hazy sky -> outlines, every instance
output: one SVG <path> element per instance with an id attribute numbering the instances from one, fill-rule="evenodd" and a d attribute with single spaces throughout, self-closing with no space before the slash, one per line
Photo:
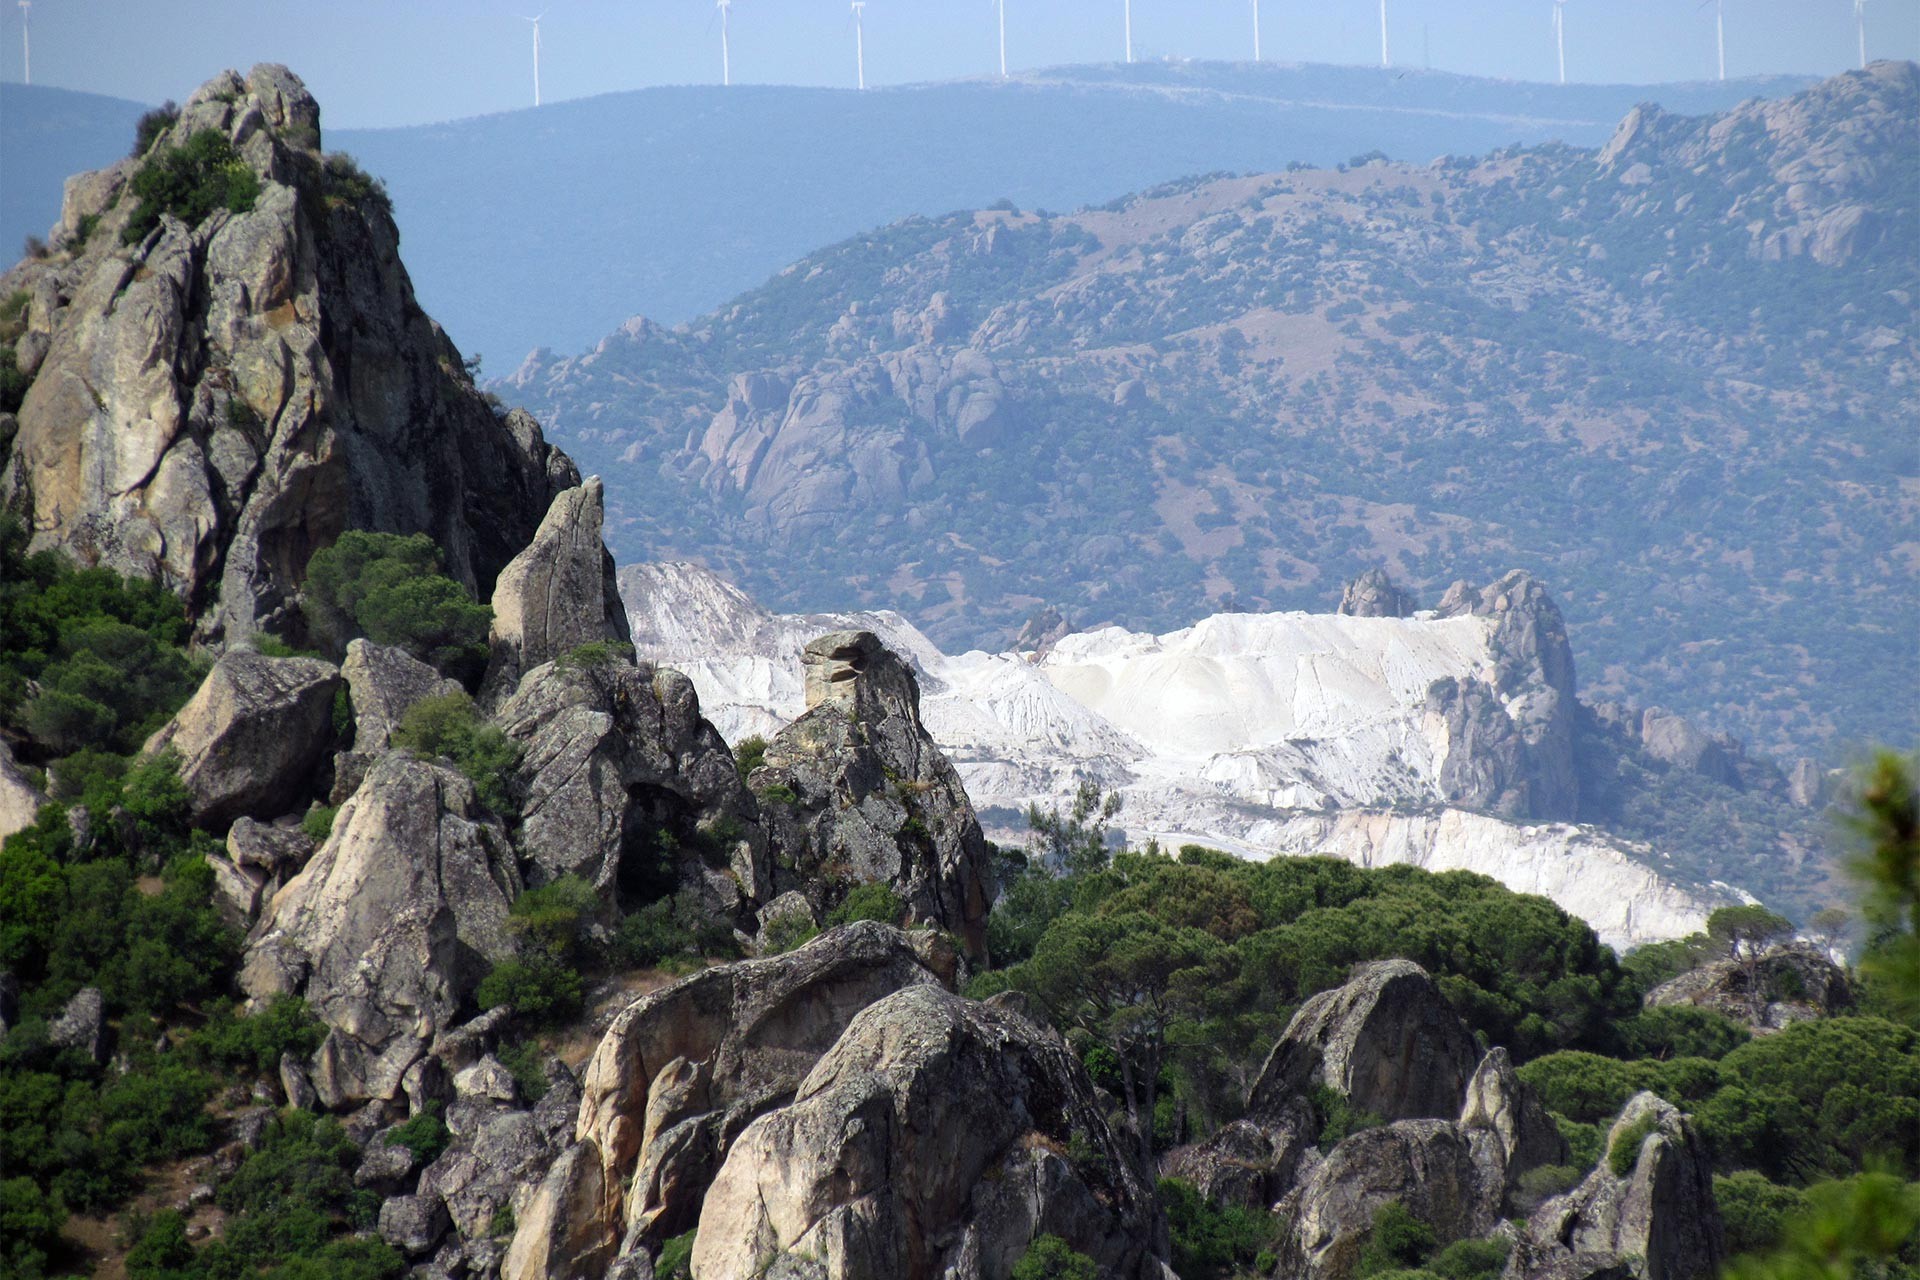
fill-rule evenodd
<path id="1" fill-rule="evenodd" d="M 544 10 L 542 76 L 546 101 L 659 84 L 718 81 L 720 32 L 710 0 L 70 0 L 33 0 L 33 81 L 149 101 L 181 96 L 220 68 L 268 60 L 289 62 L 315 90 L 336 128 L 403 124 L 467 116 L 527 105 L 531 97 L 531 29 L 518 15 Z M 1585 81 L 1650 82 L 1705 78 L 1715 74 L 1714 0 L 1567 0 L 1568 77 Z M 1394 62 L 1490 76 L 1543 80 L 1553 76 L 1552 0 L 1388 0 Z M 994 0 L 867 0 L 865 20 L 869 82 L 881 85 L 988 73 L 995 67 Z M 847 0 L 733 0 L 732 53 L 736 81 L 851 85 L 854 37 Z M 1853 0 L 1726 0 L 1728 74 L 1838 72 L 1857 61 Z M 1014 69 L 1121 58 L 1123 0 L 1006 0 L 1009 58 Z M 1264 52 L 1269 59 L 1342 63 L 1378 62 L 1378 0 L 1261 0 Z M 1248 58 L 1252 51 L 1252 0 L 1133 0 L 1134 40 L 1139 57 Z M 1920 0 L 1868 0 L 1868 56 L 1920 58 Z M 22 78 L 21 17 L 16 0 L 0 0 L 0 77 Z"/>

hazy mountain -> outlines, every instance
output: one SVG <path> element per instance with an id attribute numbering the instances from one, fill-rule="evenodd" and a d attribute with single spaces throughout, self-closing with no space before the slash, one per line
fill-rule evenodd
<path id="1" fill-rule="evenodd" d="M 390 185 L 420 298 L 465 350 L 508 368 L 536 345 L 578 351 L 636 313 L 673 323 L 717 305 L 821 245 L 912 214 L 933 215 L 1010 198 L 1025 206 L 1068 209 L 1195 173 L 1274 170 L 1296 160 L 1329 165 L 1375 149 L 1409 161 L 1548 139 L 1597 145 L 1633 102 L 1654 98 L 1685 112 L 1723 109 L 1752 94 L 1779 95 L 1806 82 L 1782 77 L 1679 86 L 1544 86 L 1411 71 L 1214 64 L 1066 67 L 1016 78 L 855 92 L 761 86 L 664 88 L 624 93 L 439 125 L 387 130 L 329 130 L 329 145 L 352 152 Z M 58 213 L 59 183 L 68 173 L 105 164 L 125 150 L 139 106 L 11 85 L 0 100 L 0 151 L 8 174 L 0 246 L 44 231 Z"/>
<path id="2" fill-rule="evenodd" d="M 777 608 L 894 607 L 946 648 L 1001 646 L 1037 607 L 1057 603 L 1074 623 L 1164 631 L 1220 609 L 1325 608 L 1358 569 L 1384 563 L 1430 602 L 1454 575 L 1482 579 L 1519 563 L 1553 586 L 1571 622 L 1585 690 L 1675 707 L 1778 747 L 1839 735 L 1909 741 L 1917 727 L 1912 699 L 1885 697 L 1886 673 L 1906 669 L 1916 632 L 1914 462 L 1908 390 L 1920 369 L 1913 322 L 1920 237 L 1920 71 L 1881 63 L 1788 98 L 1701 119 L 1636 108 L 1599 152 L 1554 144 L 1420 167 L 1390 164 L 1178 183 L 1068 217 L 1002 209 L 907 221 L 815 254 L 711 316 L 673 331 L 634 322 L 581 358 L 531 360 L 507 389 L 609 483 L 612 537 L 621 556 L 702 558 Z"/>

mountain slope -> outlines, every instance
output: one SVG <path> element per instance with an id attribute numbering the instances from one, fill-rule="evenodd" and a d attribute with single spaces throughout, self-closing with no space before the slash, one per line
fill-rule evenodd
<path id="1" fill-rule="evenodd" d="M 1916 627 L 1914 465 L 1906 390 L 1920 370 L 1913 320 L 1920 224 L 1920 71 L 1880 63 L 1787 99 L 1701 119 L 1636 108 L 1600 152 L 1551 145 L 1420 167 L 1386 165 L 1178 183 L 1068 217 L 1000 210 L 908 221 L 817 253 L 714 315 L 672 331 L 635 321 L 583 357 L 531 359 L 504 387 L 609 479 L 612 540 L 620 556 L 701 558 L 777 607 L 889 607 L 912 613 L 943 648 L 1000 647 L 1037 606 L 1059 604 L 1076 624 L 1167 630 L 1213 610 L 1325 608 L 1343 578 L 1382 562 L 1432 600 L 1454 575 L 1486 579 L 1517 562 L 1556 585 L 1589 693 L 1669 705 L 1777 748 L 1914 735 L 1916 708 L 1884 697 L 1880 674 L 1909 664 Z"/>

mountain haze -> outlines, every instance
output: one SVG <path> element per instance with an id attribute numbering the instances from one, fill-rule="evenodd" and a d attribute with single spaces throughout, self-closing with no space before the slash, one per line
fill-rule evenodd
<path id="1" fill-rule="evenodd" d="M 1549 582 L 1570 617 L 1584 689 L 1674 707 L 1769 746 L 1912 737 L 1914 707 L 1885 697 L 1877 676 L 1909 660 L 1916 627 L 1911 415 L 1920 224 L 1920 73 L 1886 62 L 1778 101 L 1756 100 L 1715 118 L 1636 107 L 1598 151 L 1551 144 L 1414 167 L 1389 163 L 1175 183 L 1070 216 L 1002 209 L 907 221 L 819 252 L 716 313 L 672 331 L 634 321 L 584 357 L 532 359 L 503 387 L 609 478 L 610 538 L 622 558 L 701 558 L 776 608 L 895 607 L 945 648 L 1002 647 L 1035 609 L 1057 604 L 1073 623 L 1166 631 L 1218 610 L 1324 609 L 1347 577 L 1381 563 L 1430 603 L 1456 576 L 1484 580 L 1517 563 Z"/>

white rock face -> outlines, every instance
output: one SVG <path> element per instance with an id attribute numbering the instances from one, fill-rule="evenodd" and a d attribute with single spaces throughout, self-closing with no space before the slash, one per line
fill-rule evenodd
<path id="1" fill-rule="evenodd" d="M 891 612 L 773 615 L 703 568 L 679 563 L 623 568 L 619 579 L 639 655 L 690 675 L 706 713 L 729 740 L 773 732 L 805 711 L 800 656 L 807 641 L 830 630 L 869 629 L 917 668 L 928 730 L 957 767 L 990 837 L 1018 841 L 1027 804 L 1062 805 L 1083 777 L 1123 792 L 1122 820 L 1131 839 L 1205 843 L 1250 858 L 1320 854 L 1373 866 L 1397 863 L 1484 873 L 1521 892 L 1543 894 L 1590 923 L 1604 940 L 1620 948 L 1697 931 L 1714 908 L 1740 899 L 1722 886 L 1691 886 L 1667 876 L 1659 853 L 1588 827 L 1557 823 L 1529 825 L 1444 807 L 1439 779 L 1449 746 L 1445 724 L 1425 706 L 1428 687 L 1439 678 L 1493 680 L 1492 622 L 1475 616 L 1357 617 L 1307 614 L 1219 615 L 1163 637 L 1110 628 L 1067 636 L 1045 654 L 943 654 L 905 619 Z"/>

